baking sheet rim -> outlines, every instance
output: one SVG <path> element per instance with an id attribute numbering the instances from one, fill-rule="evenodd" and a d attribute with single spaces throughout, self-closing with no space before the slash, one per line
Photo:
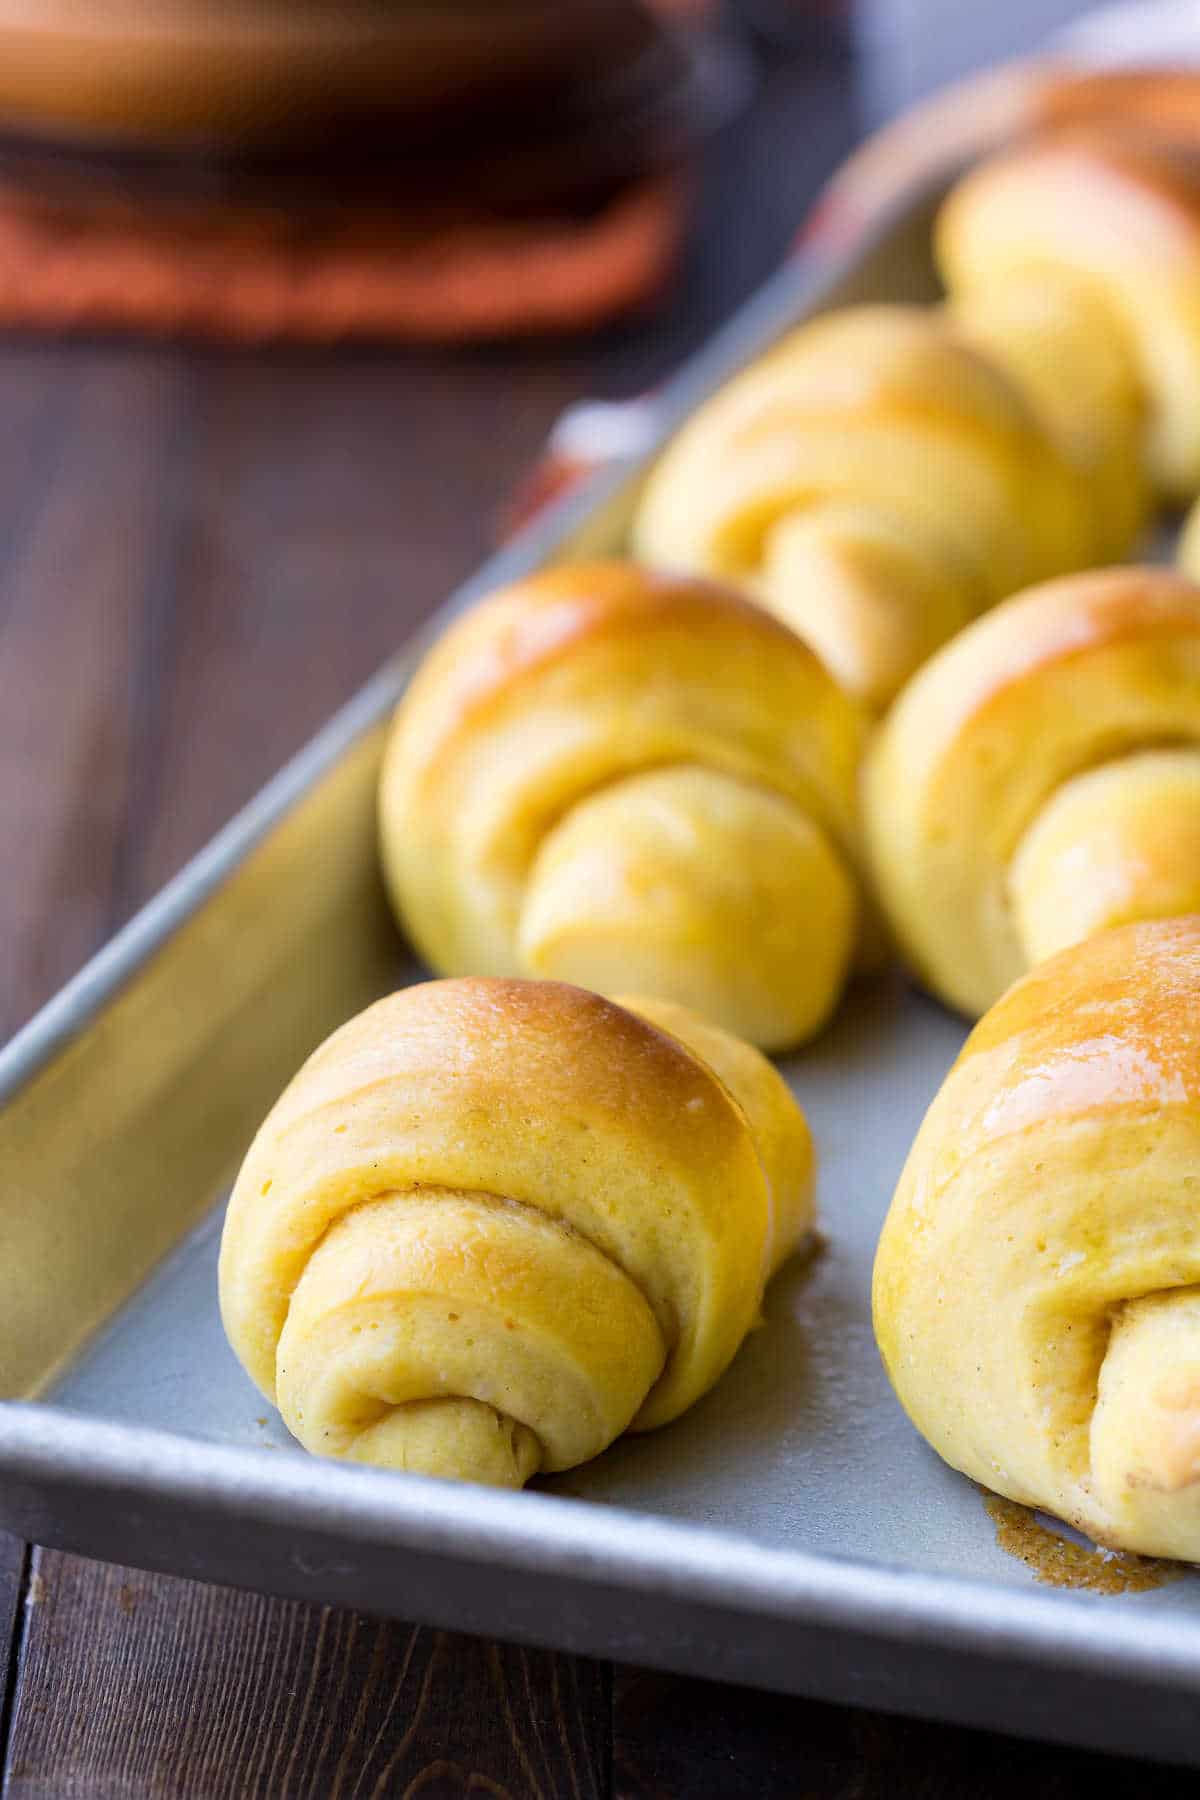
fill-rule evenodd
<path id="1" fill-rule="evenodd" d="M 345 1536 L 349 1540 L 710 1604 L 732 1611 L 844 1628 L 864 1637 L 1000 1657 L 1200 1691 L 1200 1619 L 1116 1607 L 1110 1598 L 1001 1587 L 994 1582 L 766 1547 L 717 1529 L 534 1491 L 512 1494 L 311 1461 L 272 1458 L 258 1449 L 212 1444 L 145 1427 L 106 1422 L 29 1402 L 0 1402 L 0 1476 L 42 1489 L 105 1490 Z M 952 169 L 882 218 L 870 237 L 812 270 L 785 267 L 680 371 L 659 396 L 658 430 L 644 453 L 610 465 L 536 520 L 453 594 L 406 646 L 0 1051 L 0 1108 L 70 1044 L 354 743 L 386 718 L 423 643 L 482 594 L 545 563 L 582 523 L 613 501 L 705 394 L 831 292 L 942 188 Z"/>

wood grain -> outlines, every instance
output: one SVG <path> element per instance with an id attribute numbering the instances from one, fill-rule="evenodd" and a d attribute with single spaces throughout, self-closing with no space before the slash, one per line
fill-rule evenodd
<path id="1" fill-rule="evenodd" d="M 694 1794 L 711 1793 L 727 1800 L 913 1800 L 1091 1800 L 1098 1794 L 1141 1800 L 1182 1800 L 1195 1794 L 1196 1773 L 1067 1749 L 1051 1748 L 998 1736 L 641 1671 L 617 1669 L 614 1683 L 613 1800 L 685 1800 Z"/>
<path id="2" fill-rule="evenodd" d="M 83 1562 L 63 1554 L 37 1551 L 20 1684 L 10 1735 L 5 1793 L 9 1800 L 108 1800 L 108 1796 L 244 1797 L 248 1800 L 360 1800 L 387 1795 L 491 1795 L 497 1800 L 599 1800 L 610 1792 L 608 1763 L 609 1675 L 603 1665 L 361 1618 L 355 1615 Z"/>
<path id="3" fill-rule="evenodd" d="M 73 382 L 59 386 L 59 359 L 48 362 L 45 410 L 30 406 L 34 474 L 14 483 L 0 526 L 0 697 L 0 839 L 18 849 L 12 879 L 0 882 L 0 940 L 25 952 L 0 958 L 0 1019 L 14 1023 L 85 958 L 110 928 L 113 877 L 136 756 L 136 719 L 128 702 L 142 652 L 144 602 L 158 552 L 163 473 L 187 376 L 174 358 L 152 355 L 131 366 L 126 359 L 96 355 L 75 366 Z M 6 404 L 10 385 L 24 399 L 28 368 L 0 386 Z"/>
<path id="4" fill-rule="evenodd" d="M 16 1693 L 20 1610 L 27 1564 L 27 1548 L 21 1541 L 0 1533 L 0 1746 L 6 1740 L 8 1725 Z"/>
<path id="5" fill-rule="evenodd" d="M 383 660 L 485 552 L 493 515 L 578 382 L 565 367 L 528 384 L 521 405 L 504 408 L 513 375 L 499 366 L 473 373 L 472 358 L 419 364 L 393 359 L 191 359 L 178 352 L 64 350 L 75 379 L 59 388 L 57 359 L 47 363 L 40 407 L 24 353 L 0 353 L 0 405 L 23 408 L 36 468 L 5 490 L 0 459 L 0 832 L 21 851 L 11 879 L 0 878 L 0 940 L 19 951 L 0 960 L 0 1029 L 13 1029 L 228 818 Z M 401 422 L 414 415 L 431 421 L 419 456 Z M 509 451 L 496 455 L 503 411 Z"/>
<path id="6" fill-rule="evenodd" d="M 180 474 L 173 566 L 161 597 L 152 689 L 146 696 L 141 729 L 146 755 L 142 790 L 135 793 L 121 881 L 124 906 L 161 884 L 408 637 L 422 617 L 477 565 L 489 547 L 491 517 L 574 389 L 565 370 L 557 380 L 542 378 L 502 422 L 512 373 L 501 368 L 475 370 L 471 357 L 410 363 L 382 357 L 344 360 L 277 358 L 262 364 L 212 360 Z M 419 454 L 405 421 L 425 421 Z"/>

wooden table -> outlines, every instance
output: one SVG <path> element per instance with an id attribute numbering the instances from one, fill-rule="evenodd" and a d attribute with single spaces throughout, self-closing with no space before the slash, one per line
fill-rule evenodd
<path id="1" fill-rule="evenodd" d="M 259 358 L 181 349 L 24 342 L 0 345 L 0 938 L 0 1028 L 13 1029 L 245 800 L 486 551 L 497 514 L 561 407 L 580 393 L 628 393 L 668 369 L 776 263 L 819 180 L 848 145 L 854 125 L 848 73 L 780 64 L 770 72 L 753 112 L 713 152 L 705 175 L 702 228 L 672 305 L 643 325 L 590 342 L 445 354 L 288 354 Z M 812 1797 L 1085 1800 L 1099 1779 L 1141 1797 L 1194 1794 L 1196 1777 L 496 1644 L 139 1573 L 0 1539 L 0 1735 L 7 1797 L 448 1795 Z"/>

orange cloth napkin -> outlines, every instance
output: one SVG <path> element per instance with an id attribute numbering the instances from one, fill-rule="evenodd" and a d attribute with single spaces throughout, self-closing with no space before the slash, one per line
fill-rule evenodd
<path id="1" fill-rule="evenodd" d="M 120 166 L 68 158 L 57 168 L 52 150 L 47 156 L 0 154 L 0 327 L 190 335 L 230 341 L 388 339 L 449 341 L 580 329 L 650 303 L 674 266 L 687 221 L 689 183 L 679 167 L 609 190 L 586 209 L 549 206 L 516 216 L 491 212 L 462 193 L 442 215 L 422 217 L 372 195 L 328 197 L 244 198 L 227 189 L 184 199 L 168 183 L 121 179 Z M 663 14 L 696 20 L 711 9 L 712 0 L 649 0 Z"/>
<path id="2" fill-rule="evenodd" d="M 457 339 L 513 335 L 590 326 L 645 303 L 664 282 L 675 260 L 685 224 L 685 184 L 677 174 L 634 184 L 582 218 L 464 222 L 415 236 L 403 221 L 349 210 L 335 222 L 315 224 L 300 213 L 246 211 L 227 205 L 172 210 L 151 202 L 48 198 L 12 185 L 0 186 L 0 327 L 185 334 L 228 340 Z"/>

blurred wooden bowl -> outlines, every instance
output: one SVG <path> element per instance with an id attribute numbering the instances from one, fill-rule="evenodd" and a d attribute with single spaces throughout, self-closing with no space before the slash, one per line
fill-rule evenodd
<path id="1" fill-rule="evenodd" d="M 11 131 L 111 143 L 281 145 L 354 129 L 360 122 L 434 123 L 484 105 L 554 92 L 636 63 L 656 37 L 656 23 L 639 0 L 76 0 L 0 0 L 0 126 Z"/>
<path id="2" fill-rule="evenodd" d="M 251 222 L 267 209 L 322 225 L 346 212 L 374 209 L 409 221 L 415 234 L 466 219 L 587 211 L 627 184 L 676 165 L 742 105 L 752 85 L 751 64 L 736 43 L 698 27 L 669 30 L 639 9 L 618 15 L 602 0 L 603 26 L 621 55 L 603 62 L 592 53 L 578 70 L 572 60 L 582 41 L 566 40 L 509 63 L 503 79 L 493 59 L 475 80 L 454 60 L 455 79 L 432 58 L 402 96 L 392 91 L 390 109 L 381 107 L 376 89 L 323 85 L 301 112 L 295 105 L 274 129 L 261 110 L 236 116 L 188 95 L 189 111 L 164 110 L 164 88 L 135 114 L 120 110 L 120 126 L 79 107 L 69 118 L 61 96 L 57 120 L 42 109 L 23 115 L 1 104 L 12 70 L 0 55 L 0 181 L 6 201 L 95 213 L 102 206 L 184 221 L 232 209 Z M 159 13 L 197 10 L 198 0 L 160 0 Z M 325 17 L 325 6 L 300 0 L 296 18 Z M 592 0 L 555 0 L 564 11 L 588 11 Z M 245 0 L 226 0 L 221 16 L 245 12 Z M 458 9 L 479 19 L 486 5 Z M 105 104 L 117 116 L 113 95 L 106 91 Z M 378 6 L 351 8 L 378 17 Z M 14 1 L 0 0 L 0 21 Z M 424 16 L 429 7 L 398 8 Z"/>

